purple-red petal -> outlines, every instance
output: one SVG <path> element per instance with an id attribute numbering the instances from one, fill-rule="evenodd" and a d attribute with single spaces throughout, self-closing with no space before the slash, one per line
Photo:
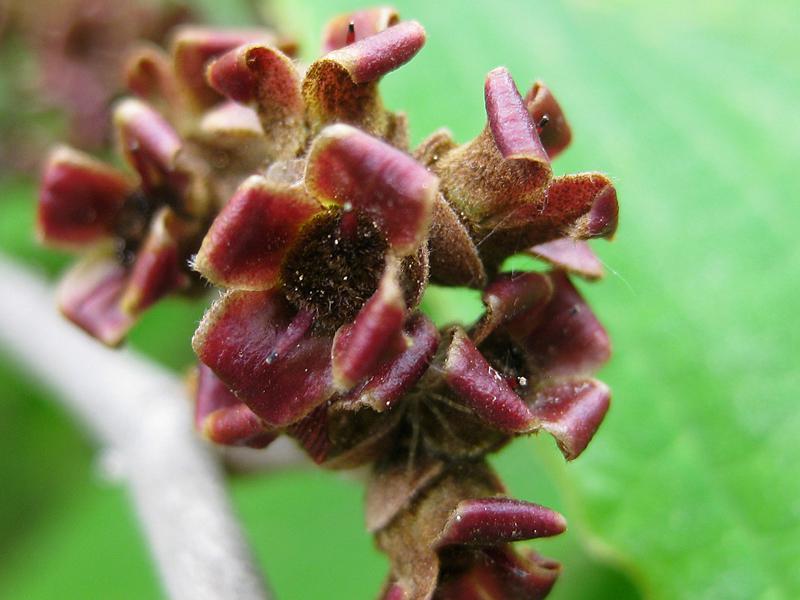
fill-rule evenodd
<path id="1" fill-rule="evenodd" d="M 334 383 L 340 391 L 349 390 L 359 381 L 372 373 L 375 368 L 389 353 L 398 354 L 404 349 L 405 343 L 402 333 L 406 310 L 403 294 L 398 281 L 398 268 L 394 261 L 389 261 L 377 290 L 361 309 L 351 325 L 346 325 L 339 330 L 334 340 L 332 355 Z"/>
<path id="2" fill-rule="evenodd" d="M 600 279 L 604 273 L 602 263 L 592 250 L 587 242 L 570 238 L 562 238 L 534 246 L 530 249 L 528 253 L 558 268 L 590 280 Z"/>
<path id="3" fill-rule="evenodd" d="M 541 141 L 551 160 L 565 150 L 572 140 L 572 132 L 561 107 L 549 89 L 541 82 L 536 82 L 525 97 L 525 104 L 534 124 L 541 127 L 539 133 Z"/>
<path id="4" fill-rule="evenodd" d="M 557 535 L 566 531 L 566 521 L 562 515 L 548 508 L 532 503 L 506 498 L 499 497 L 465 500 L 460 502 L 449 518 L 436 542 L 438 548 L 450 545 L 491 546 L 511 542 Z"/>
<path id="5" fill-rule="evenodd" d="M 204 239 L 193 266 L 214 284 L 229 288 L 254 290 L 272 288 L 279 278 L 283 257 L 295 242 L 301 229 L 322 207 L 298 186 L 283 185 L 271 182 L 261 176 L 253 175 L 244 182 L 215 219 Z"/>
<path id="6" fill-rule="evenodd" d="M 70 320 L 91 335 L 107 345 L 116 346 L 121 342 L 135 321 L 134 317 L 122 310 L 120 301 L 128 280 L 129 272 L 125 267 L 119 264 L 113 255 L 98 252 L 86 257 L 71 269 L 59 285 L 58 296 L 59 309 Z"/>
<path id="7" fill-rule="evenodd" d="M 161 115 L 148 105 L 138 99 L 128 98 L 117 105 L 114 114 L 114 120 L 119 136 L 119 141 L 122 152 L 128 162 L 138 173 L 146 190 L 155 190 L 166 184 L 170 184 L 180 190 L 185 183 L 182 175 L 176 171 L 176 159 L 182 145 L 181 139 L 173 128 Z"/>
<path id="8" fill-rule="evenodd" d="M 560 572 L 560 565 L 556 562 L 542 557 L 532 551 L 526 552 L 524 557 L 513 551 L 509 546 L 493 548 L 483 548 L 474 555 L 473 563 L 467 571 L 455 577 L 443 581 L 437 589 L 436 600 L 541 600 L 548 596 Z"/>
<path id="9" fill-rule="evenodd" d="M 295 47 L 293 43 L 276 40 L 275 35 L 271 31 L 255 29 L 210 29 L 191 26 L 185 26 L 177 30 L 172 45 L 175 73 L 185 96 L 193 109 L 207 108 L 220 100 L 219 95 L 208 85 L 205 77 L 207 64 L 211 60 L 240 45 L 258 42 L 269 44 L 277 44 L 284 52 L 291 52 Z"/>
<path id="10" fill-rule="evenodd" d="M 323 31 L 323 40 L 322 49 L 323 53 L 327 53 L 363 39 L 397 24 L 399 20 L 399 13 L 391 7 L 376 7 L 339 15 L 328 22 Z"/>
<path id="11" fill-rule="evenodd" d="M 507 159 L 523 159 L 545 163 L 549 163 L 549 159 L 542 145 L 535 127 L 513 80 L 507 69 L 501 67 L 493 70 L 487 76 L 485 86 L 485 103 L 489 126 L 496 145 L 502 156 Z"/>
<path id="12" fill-rule="evenodd" d="M 536 315 L 537 325 L 526 335 L 526 328 L 515 328 L 513 323 L 506 328 L 512 336 L 523 336 L 520 340 L 525 349 L 536 376 L 546 380 L 578 377 L 592 374 L 609 359 L 611 350 L 608 335 L 587 304 L 564 272 L 556 271 L 550 274 L 554 285 L 554 297 L 541 313 Z M 527 315 L 522 315 L 518 320 L 523 321 Z"/>
<path id="13" fill-rule="evenodd" d="M 459 328 L 454 331 L 452 340 L 448 349 L 444 367 L 444 377 L 447 384 L 459 397 L 463 403 L 474 411 L 476 415 L 488 424 L 508 433 L 530 431 L 535 425 L 535 420 L 525 403 L 514 391 L 506 380 L 489 364 L 463 330 Z"/>
<path id="14" fill-rule="evenodd" d="M 530 406 L 541 427 L 555 437 L 559 447 L 568 461 L 578 457 L 588 445 L 601 423 L 610 406 L 610 389 L 604 384 L 596 380 L 581 380 L 567 382 L 540 389 L 536 393 Z"/>
<path id="15" fill-rule="evenodd" d="M 405 334 L 408 341 L 408 347 L 398 355 L 382 364 L 373 375 L 351 391 L 344 399 L 348 406 L 366 405 L 379 412 L 390 409 L 424 374 L 437 349 L 439 340 L 438 331 L 433 323 L 420 312 L 407 319 Z"/>
<path id="16" fill-rule="evenodd" d="M 402 256 L 413 253 L 425 237 L 438 187 L 438 179 L 408 155 L 375 138 L 347 125 L 338 124 L 326 128 L 314 141 L 309 154 L 305 177 L 307 189 L 324 203 L 340 205 L 345 210 L 363 211 L 381 227 L 396 253 Z"/>
<path id="17" fill-rule="evenodd" d="M 354 83 L 361 83 L 373 81 L 398 68 L 413 58 L 425 43 L 426 37 L 424 28 L 416 21 L 405 21 L 329 53 L 320 60 L 335 62 L 344 68 L 349 74 Z"/>
<path id="18" fill-rule="evenodd" d="M 277 432 L 266 430 L 262 421 L 243 403 L 226 386 L 206 365 L 199 363 L 197 370 L 195 384 L 195 426 L 208 439 L 216 444 L 239 446 L 244 445 L 262 449 L 277 437 Z"/>
<path id="19" fill-rule="evenodd" d="M 553 291 L 553 286 L 549 277 L 540 273 L 530 272 L 516 275 L 506 274 L 501 274 L 485 288 L 483 295 L 483 301 L 488 309 L 470 337 L 477 346 L 495 330 L 524 314 L 529 318 L 541 311 L 551 298 Z"/>
<path id="20" fill-rule="evenodd" d="M 49 244 L 68 246 L 82 246 L 108 236 L 112 233 L 115 220 L 127 196 L 132 190 L 131 183 L 124 174 L 109 166 L 102 163 L 83 153 L 68 147 L 59 147 L 50 154 L 44 169 L 37 213 L 37 228 L 41 240 Z"/>
<path id="21" fill-rule="evenodd" d="M 187 278 L 183 270 L 184 260 L 182 249 L 185 236 L 193 234 L 195 228 L 182 220 L 169 207 L 164 207 L 153 217 L 147 237 L 137 253 L 123 297 L 121 301 L 123 310 L 132 314 L 137 314 L 149 307 L 164 296 L 186 284 Z"/>
<path id="22" fill-rule="evenodd" d="M 331 338 L 312 332 L 313 316 L 305 311 L 296 312 L 277 291 L 253 292 L 237 292 L 226 293 L 205 315 L 193 339 L 193 346 L 200 360 L 207 365 L 259 416 L 271 426 L 282 427 L 299 420 L 331 396 L 332 390 L 330 356 Z"/>

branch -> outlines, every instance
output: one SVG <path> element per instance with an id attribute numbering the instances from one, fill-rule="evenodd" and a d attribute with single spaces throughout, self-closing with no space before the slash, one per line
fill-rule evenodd
<path id="1" fill-rule="evenodd" d="M 130 351 L 109 351 L 63 320 L 54 308 L 52 291 L 44 282 L 0 256 L 0 280 L 4 283 L 0 301 L 0 344 L 8 350 L 8 355 L 36 379 L 51 388 L 92 434 L 121 459 L 123 472 L 130 485 L 133 500 L 162 579 L 170 597 L 179 600 L 256 600 L 270 597 L 233 511 L 226 491 L 223 473 L 213 453 L 197 438 L 191 427 L 192 419 L 182 382 L 170 373 Z"/>

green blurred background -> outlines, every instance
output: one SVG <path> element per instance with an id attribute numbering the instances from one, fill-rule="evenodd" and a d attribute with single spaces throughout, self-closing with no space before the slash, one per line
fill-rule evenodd
<path id="1" fill-rule="evenodd" d="M 494 461 L 513 495 L 551 506 L 567 515 L 571 528 L 563 537 L 534 544 L 542 552 L 563 562 L 565 569 L 553 599 L 610 598 L 794 599 L 800 597 L 800 398 L 800 320 L 796 316 L 800 286 L 800 188 L 796 181 L 800 152 L 800 5 L 794 0 L 753 3 L 742 0 L 650 2 L 627 0 L 496 0 L 489 2 L 396 0 L 402 16 L 423 22 L 430 40 L 418 57 L 383 83 L 385 103 L 409 114 L 414 142 L 443 125 L 464 142 L 484 126 L 482 80 L 491 67 L 507 65 L 521 88 L 541 77 L 560 98 L 576 134 L 572 148 L 554 165 L 557 173 L 600 169 L 617 183 L 622 210 L 617 240 L 593 246 L 607 265 L 607 279 L 583 289 L 612 335 L 616 356 L 601 376 L 615 391 L 612 411 L 588 451 L 575 464 L 564 465 L 550 438 L 519 440 Z M 0 598 L 159 598 L 162 594 L 123 488 L 101 478 L 96 450 L 46 393 L 14 367 L 12 348 L 0 350 Z M 374 597 L 387 569 L 363 528 L 361 487 L 338 474 L 309 471 L 232 479 L 232 498 L 279 599 L 353 599 Z M 66 258 L 36 249 L 31 233 L 35 186 L 24 178 L 6 178 L 0 185 L 0 250 L 54 277 Z M 189 338 L 204 306 L 169 300 L 147 315 L 132 337 L 133 346 L 179 372 L 192 361 Z M 277 0 L 269 8 L 286 31 L 301 38 L 307 58 L 317 51 L 320 27 L 330 15 L 364 6 L 352 0 Z M 433 290 L 425 301 L 429 311 L 439 319 L 475 315 L 475 295 Z M 215 22 L 240 24 L 247 13 L 241 6 L 205 1 L 202 6 Z"/>

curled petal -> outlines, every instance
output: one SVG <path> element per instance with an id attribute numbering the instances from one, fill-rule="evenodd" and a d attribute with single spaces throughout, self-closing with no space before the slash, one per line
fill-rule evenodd
<path id="1" fill-rule="evenodd" d="M 585 376 L 595 371 L 609 359 L 611 350 L 608 335 L 589 307 L 563 272 L 555 271 L 551 275 L 554 286 L 554 297 L 536 319 L 537 324 L 526 336 L 524 327 L 509 326 L 508 331 L 513 336 L 518 336 L 528 355 L 529 362 L 538 377 L 547 380 Z"/>
<path id="2" fill-rule="evenodd" d="M 399 13 L 391 7 L 376 7 L 340 15 L 328 22 L 323 31 L 323 38 L 322 49 L 323 53 L 327 53 L 368 37 L 384 30 L 391 26 L 396 25 L 399 21 Z"/>
<path id="3" fill-rule="evenodd" d="M 549 89 L 541 82 L 537 81 L 525 97 L 525 104 L 534 124 L 539 126 L 541 141 L 551 160 L 560 154 L 570 144 L 572 137 L 571 129 L 559 104 Z"/>
<path id="4" fill-rule="evenodd" d="M 278 436 L 275 432 L 266 430 L 260 419 L 228 389 L 225 385 L 207 366 L 200 364 L 197 369 L 194 385 L 195 407 L 195 426 L 208 439 L 216 444 L 263 448 Z"/>
<path id="5" fill-rule="evenodd" d="M 478 346 L 485 338 L 498 328 L 523 315 L 531 316 L 544 309 L 553 294 L 553 286 L 549 277 L 539 273 L 531 272 L 517 275 L 503 274 L 496 279 L 484 290 L 483 301 L 487 308 L 486 312 L 470 337 Z"/>
<path id="6" fill-rule="evenodd" d="M 431 170 L 440 175 L 443 192 L 448 200 L 464 218 L 480 246 L 487 236 L 503 237 L 503 231 L 519 226 L 528 211 L 540 211 L 545 207 L 544 190 L 552 175 L 549 161 L 513 81 L 507 71 L 501 68 L 493 71 L 487 76 L 485 94 L 488 123 L 483 132 L 471 142 L 448 151 L 442 156 L 434 152 L 438 159 L 430 165 Z"/>
<path id="7" fill-rule="evenodd" d="M 270 182 L 263 177 L 254 175 L 247 179 L 239 188 L 214 221 L 204 239 L 194 263 L 194 268 L 215 284 L 223 287 L 252 290 L 269 289 L 277 282 L 284 256 L 294 243 L 302 226 L 321 209 L 319 204 L 307 195 L 303 188 Z"/>
<path id="8" fill-rule="evenodd" d="M 569 238 L 562 238 L 534 246 L 528 250 L 528 253 L 558 268 L 590 280 L 595 280 L 603 277 L 603 266 L 601 262 L 586 242 Z"/>
<path id="9" fill-rule="evenodd" d="M 566 530 L 566 521 L 563 516 L 552 510 L 536 504 L 507 498 L 481 498 L 462 501 L 452 513 L 436 542 L 437 547 L 453 545 L 493 546 L 504 543 L 557 535 Z"/>
<path id="10" fill-rule="evenodd" d="M 137 255 L 121 302 L 123 310 L 131 314 L 138 314 L 166 295 L 188 283 L 182 268 L 184 264 L 183 247 L 187 238 L 196 234 L 196 226 L 183 220 L 169 207 L 163 207 L 154 217 L 147 236 Z"/>
<path id="11" fill-rule="evenodd" d="M 439 336 L 435 325 L 420 312 L 408 319 L 405 330 L 408 346 L 404 351 L 380 365 L 373 375 L 354 388 L 343 399 L 344 406 L 352 410 L 360 406 L 367 406 L 378 412 L 389 410 L 424 374 L 438 347 Z"/>
<path id="12" fill-rule="evenodd" d="M 328 127 L 315 139 L 310 151 L 305 176 L 306 186 L 312 194 L 326 204 L 337 204 L 348 210 L 364 211 L 384 231 L 396 254 L 403 256 L 416 251 L 426 233 L 434 200 L 438 190 L 438 179 L 406 154 L 348 125 L 340 124 Z"/>
<path id="13" fill-rule="evenodd" d="M 141 99 L 164 110 L 176 110 L 180 108 L 175 80 L 169 58 L 158 46 L 147 44 L 142 44 L 135 49 L 126 61 L 123 70 L 125 87 Z"/>
<path id="14" fill-rule="evenodd" d="M 116 346 L 121 342 L 134 323 L 135 318 L 121 309 L 120 301 L 128 279 L 128 270 L 118 263 L 114 255 L 103 250 L 98 251 L 85 257 L 70 270 L 60 284 L 57 295 L 58 307 L 65 316 L 88 333 L 108 346 Z"/>
<path id="15" fill-rule="evenodd" d="M 219 92 L 237 102 L 255 107 L 258 112 L 269 147 L 268 156 L 275 158 L 290 158 L 296 155 L 304 141 L 305 133 L 303 121 L 304 113 L 303 101 L 300 91 L 300 75 L 290 58 L 276 48 L 255 44 L 247 44 L 236 48 L 224 54 L 209 65 L 207 75 L 209 84 Z"/>
<path id="16" fill-rule="evenodd" d="M 316 131 L 327 123 L 344 122 L 357 125 L 373 134 L 385 135 L 390 125 L 388 114 L 383 108 L 377 92 L 377 82 L 384 75 L 408 62 L 421 48 L 425 41 L 425 31 L 418 23 L 411 21 L 400 23 L 385 30 L 329 53 L 312 64 L 307 73 L 302 87 L 302 91 L 311 124 Z"/>
<path id="17" fill-rule="evenodd" d="M 234 406 L 220 409 L 208 415 L 203 421 L 202 432 L 207 439 L 217 444 L 231 446 L 247 446 L 252 448 L 263 449 L 278 437 L 279 433 L 265 426 L 263 422 L 255 415 L 245 403 L 240 403 Z"/>
<path id="18" fill-rule="evenodd" d="M 513 390 L 503 377 L 489 364 L 463 330 L 458 328 L 454 332 L 447 354 L 444 366 L 444 376 L 447 384 L 482 420 L 496 428 L 509 433 L 529 431 L 535 426 L 535 419 L 524 402 Z"/>
<path id="19" fill-rule="evenodd" d="M 389 261 L 377 290 L 359 311 L 352 325 L 342 326 L 334 338 L 332 357 L 334 383 L 340 391 L 349 390 L 360 380 L 371 374 L 379 363 L 389 353 L 398 354 L 407 346 L 401 332 L 407 309 L 398 280 L 398 269 L 394 261 Z"/>
<path id="20" fill-rule="evenodd" d="M 445 578 L 437 590 L 437 600 L 541 600 L 548 596 L 560 572 L 560 565 L 556 562 L 540 556 L 531 550 L 522 556 L 507 547 L 483 548 L 474 554 L 470 568 L 454 577 Z"/>
<path id="21" fill-rule="evenodd" d="M 581 380 L 568 382 L 544 388 L 537 391 L 531 404 L 531 410 L 541 424 L 541 428 L 553 435 L 567 460 L 573 460 L 581 454 L 591 440 L 601 423 L 610 405 L 610 391 L 606 385 L 596 380 Z"/>
<path id="22" fill-rule="evenodd" d="M 112 234 L 115 220 L 133 186 L 123 173 L 94 159 L 83 153 L 68 147 L 58 147 L 49 157 L 44 169 L 37 213 L 37 228 L 40 239 L 49 244 L 71 247 L 82 246 Z"/>
<path id="23" fill-rule="evenodd" d="M 206 67 L 209 61 L 240 45 L 258 42 L 279 47 L 284 52 L 292 53 L 295 48 L 294 42 L 277 39 L 274 33 L 266 30 L 250 29 L 211 29 L 189 26 L 185 26 L 178 29 L 173 39 L 171 51 L 174 58 L 174 69 L 182 91 L 191 108 L 198 110 L 209 107 L 220 100 L 220 96 L 205 82 Z"/>
<path id="24" fill-rule="evenodd" d="M 319 406 L 302 419 L 289 425 L 286 430 L 287 434 L 294 438 L 308 454 L 316 464 L 323 464 L 328 457 L 332 449 L 332 444 L 328 432 L 327 406 L 323 404 Z"/>
<path id="25" fill-rule="evenodd" d="M 563 223 L 565 235 L 577 239 L 586 239 L 602 237 L 612 238 L 617 228 L 618 206 L 616 192 L 612 183 L 605 175 L 597 173 L 584 173 L 560 177 L 553 181 L 546 191 L 547 208 L 542 217 Z"/>
<path id="26" fill-rule="evenodd" d="M 330 338 L 317 335 L 310 329 L 314 318 L 306 311 L 295 312 L 278 292 L 237 292 L 226 293 L 205 315 L 192 341 L 193 347 L 200 360 L 211 368 L 254 412 L 271 426 L 282 427 L 299 420 L 331 396 Z"/>
<path id="27" fill-rule="evenodd" d="M 518 211 L 516 225 L 502 232 L 502 235 L 489 235 L 482 241 L 480 249 L 485 262 L 497 264 L 510 254 L 527 249 L 533 246 L 565 237 L 576 239 L 584 239 L 613 236 L 617 226 L 618 206 L 615 189 L 608 177 L 599 173 L 581 173 L 555 178 L 548 186 L 543 195 L 543 204 L 537 207 L 532 205 Z"/>
<path id="28" fill-rule="evenodd" d="M 160 114 L 140 100 L 129 98 L 119 103 L 114 112 L 114 120 L 118 133 L 122 152 L 128 162 L 140 175 L 143 186 L 150 191 L 156 190 L 166 184 L 171 184 L 180 190 L 185 183 L 182 179 L 182 174 L 175 172 L 177 157 L 182 145 L 181 140 L 177 133 Z"/>

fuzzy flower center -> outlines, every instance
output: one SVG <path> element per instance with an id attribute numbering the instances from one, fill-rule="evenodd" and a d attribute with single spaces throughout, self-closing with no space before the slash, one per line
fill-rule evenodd
<path id="1" fill-rule="evenodd" d="M 319 326 L 332 331 L 343 324 L 353 320 L 363 305 L 376 290 L 385 264 L 385 255 L 388 245 L 384 236 L 370 220 L 355 216 L 350 223 L 351 216 L 335 208 L 319 216 L 306 226 L 284 262 L 282 276 L 287 297 L 296 307 L 310 309 L 316 313 Z"/>

